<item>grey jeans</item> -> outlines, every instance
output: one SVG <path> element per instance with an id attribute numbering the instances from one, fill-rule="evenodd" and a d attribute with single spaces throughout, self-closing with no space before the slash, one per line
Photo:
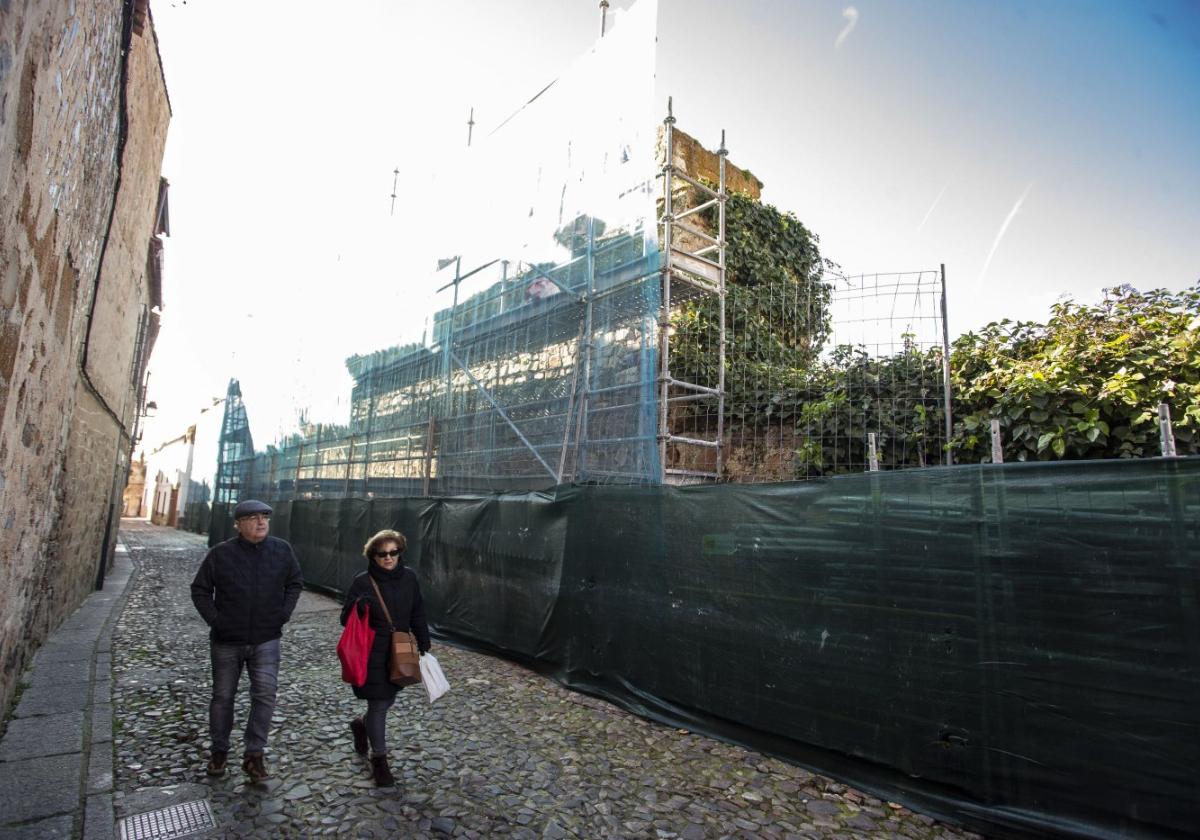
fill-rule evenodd
<path id="1" fill-rule="evenodd" d="M 257 645 L 211 644 L 213 690 L 209 713 L 210 734 L 213 752 L 229 752 L 235 697 L 243 667 L 248 671 L 250 679 L 250 710 L 244 737 L 244 749 L 245 753 L 262 752 L 266 744 L 276 702 L 280 656 L 280 640 L 276 639 Z"/>
<path id="2" fill-rule="evenodd" d="M 394 698 L 390 699 L 377 699 L 369 700 L 367 711 L 364 717 L 364 722 L 367 732 L 372 756 L 386 756 L 388 752 L 386 737 L 386 714 L 394 702 Z"/>

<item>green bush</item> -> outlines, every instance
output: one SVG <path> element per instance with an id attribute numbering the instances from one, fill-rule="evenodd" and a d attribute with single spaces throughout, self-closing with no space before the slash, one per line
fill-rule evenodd
<path id="1" fill-rule="evenodd" d="M 829 309 L 831 290 L 822 277 L 829 264 L 820 257 L 817 238 L 794 215 L 739 194 L 729 194 L 726 203 L 726 412 L 749 418 L 768 409 L 778 388 L 802 378 L 826 341 L 830 331 Z M 708 296 L 681 305 L 673 314 L 670 365 L 674 378 L 714 387 L 718 380 L 717 330 L 718 314 L 716 298 Z M 715 210 L 705 217 L 710 229 L 716 230 Z"/>
<path id="2" fill-rule="evenodd" d="M 1142 457 L 1160 454 L 1156 406 L 1164 401 L 1171 406 L 1178 454 L 1200 454 L 1200 288 L 1200 284 L 1175 294 L 1161 289 L 1143 293 L 1128 285 L 1105 290 L 1105 299 L 1096 306 L 1068 301 L 1056 304 L 1047 324 L 1005 321 L 989 324 L 977 333 L 967 333 L 954 342 L 952 357 L 955 425 L 951 445 L 960 461 L 990 461 L 990 419 L 1000 419 L 1006 460 Z"/>
<path id="3" fill-rule="evenodd" d="M 954 427 L 949 443 L 945 443 L 941 348 L 922 350 L 909 343 L 894 356 L 872 357 L 861 348 L 839 347 L 822 359 L 822 350 L 831 333 L 829 285 L 822 279 L 830 264 L 819 256 L 818 239 L 793 215 L 737 194 L 726 201 L 726 426 L 737 442 L 767 440 L 766 428 L 777 429 L 774 446 L 789 446 L 797 475 L 823 475 L 864 469 L 867 433 L 875 433 L 881 468 L 942 464 L 946 446 L 958 462 L 983 462 L 991 459 L 990 420 L 1000 420 L 1005 461 L 1142 457 L 1160 454 L 1157 405 L 1170 404 L 1178 454 L 1200 454 L 1200 283 L 1181 292 L 1139 291 L 1128 285 L 1105 290 L 1102 302 L 1093 306 L 1069 301 L 1056 303 L 1046 324 L 1003 320 L 957 338 L 951 352 Z M 682 305 L 672 317 L 672 376 L 703 385 L 717 384 L 717 303 L 707 297 Z M 715 214 L 706 217 L 715 230 Z"/>

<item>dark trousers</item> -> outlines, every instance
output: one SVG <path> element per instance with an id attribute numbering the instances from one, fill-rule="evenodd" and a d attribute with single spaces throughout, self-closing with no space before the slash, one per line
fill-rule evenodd
<path id="1" fill-rule="evenodd" d="M 244 736 L 244 749 L 245 753 L 262 752 L 266 744 L 276 702 L 280 656 L 280 640 L 276 639 L 257 645 L 236 645 L 211 643 L 213 690 L 209 713 L 210 734 L 213 752 L 229 752 L 234 710 L 234 700 L 243 668 L 249 672 L 251 705 Z"/>
<path id="2" fill-rule="evenodd" d="M 386 714 L 394 702 L 394 697 L 390 699 L 374 699 L 368 701 L 368 708 L 364 717 L 364 721 L 372 754 L 376 756 L 384 756 L 388 754 L 386 739 Z"/>

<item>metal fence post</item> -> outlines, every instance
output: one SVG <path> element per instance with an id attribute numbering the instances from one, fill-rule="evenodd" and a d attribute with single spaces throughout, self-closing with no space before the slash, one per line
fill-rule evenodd
<path id="1" fill-rule="evenodd" d="M 952 393 L 950 363 L 950 348 L 948 324 L 948 310 L 946 289 L 945 264 L 940 264 L 941 299 L 940 304 L 942 324 L 943 356 L 944 411 L 945 417 L 945 463 L 950 466 L 954 463 L 952 451 L 949 447 L 952 435 Z"/>
<path id="2" fill-rule="evenodd" d="M 1161 453 L 1162 457 L 1176 457 L 1176 447 L 1172 427 L 1170 412 L 1170 406 L 1166 403 L 1160 403 L 1158 407 Z"/>
<path id="3" fill-rule="evenodd" d="M 874 472 L 879 470 L 876 436 L 876 433 L 868 433 L 868 467 L 869 471 Z"/>

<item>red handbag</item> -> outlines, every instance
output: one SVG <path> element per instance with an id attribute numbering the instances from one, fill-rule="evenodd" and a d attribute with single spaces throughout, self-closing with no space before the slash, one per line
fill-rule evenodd
<path id="1" fill-rule="evenodd" d="M 362 601 L 363 615 L 359 615 L 357 600 L 350 612 L 337 646 L 337 652 L 342 668 L 342 680 L 356 687 L 360 687 L 366 682 L 368 659 L 376 632 L 369 626 L 369 603 Z"/>

